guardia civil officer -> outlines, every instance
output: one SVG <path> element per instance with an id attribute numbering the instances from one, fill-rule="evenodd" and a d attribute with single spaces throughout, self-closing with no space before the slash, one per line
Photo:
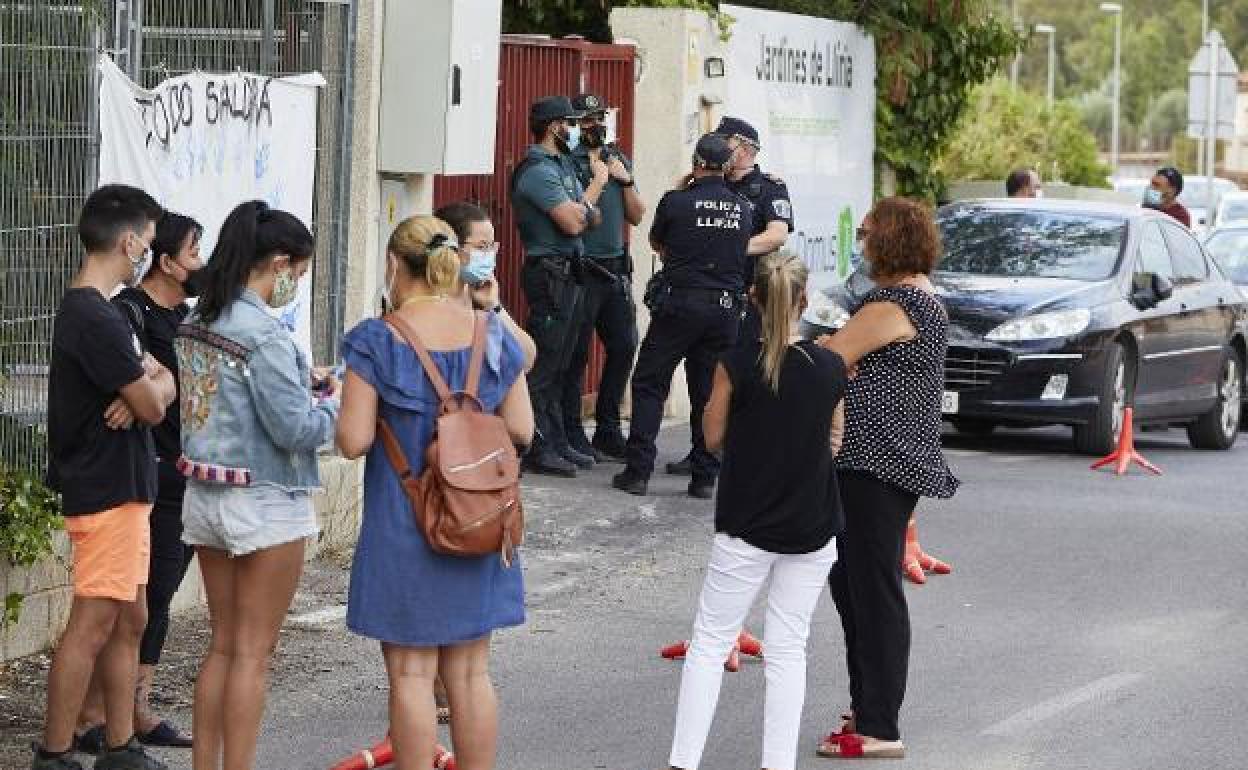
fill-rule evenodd
<path id="1" fill-rule="evenodd" d="M 756 259 L 783 247 L 794 228 L 793 211 L 787 187 L 781 178 L 762 171 L 756 161 L 762 148 L 757 130 L 746 121 L 735 117 L 723 117 L 714 132 L 726 139 L 734 154 L 731 166 L 726 174 L 729 188 L 747 199 L 751 205 L 753 220 L 745 278 L 747 283 L 753 278 Z M 747 303 L 739 338 L 739 344 L 756 344 L 761 336 L 760 322 L 755 308 Z M 676 475 L 690 475 L 692 451 L 682 461 L 666 465 L 668 473 Z M 689 381 L 689 370 L 686 362 L 686 374 Z"/>
<path id="2" fill-rule="evenodd" d="M 652 316 L 632 378 L 632 420 L 627 446 L 625 470 L 612 479 L 616 489 L 644 496 L 657 453 L 655 443 L 675 367 L 684 358 L 689 379 L 694 448 L 691 455 L 692 477 L 688 493 L 696 497 L 710 499 L 720 464 L 706 449 L 700 422 L 711 389 L 713 369 L 720 355 L 734 345 L 738 332 L 748 244 L 753 225 L 749 202 L 729 189 L 724 176 L 734 154 L 724 138 L 710 133 L 699 140 L 694 153 L 692 178 L 686 187 L 666 193 L 658 204 L 650 233 L 650 243 L 663 261 L 661 279 L 647 293 Z"/>
<path id="3" fill-rule="evenodd" d="M 529 114 L 530 131 L 535 142 L 512 174 L 511 200 L 526 255 L 521 277 L 529 311 L 526 327 L 537 347 L 537 356 L 528 378 L 537 431 L 532 447 L 524 462 L 530 472 L 575 477 L 577 468 L 593 468 L 594 459 L 573 449 L 568 443 L 560 402 L 575 343 L 582 291 L 576 263 L 583 257 L 582 234 L 602 221 L 596 206 L 610 176 L 605 163 L 591 158 L 588 185 L 582 186 L 569 150 L 576 122 L 581 116 L 566 96 L 550 96 L 534 101 Z"/>
<path id="4" fill-rule="evenodd" d="M 625 441 L 621 428 L 620 409 L 638 342 L 635 310 L 631 288 L 632 263 L 628 251 L 628 229 L 641 223 L 646 207 L 637 190 L 630 161 L 608 136 L 605 103 L 597 95 L 586 93 L 572 99 L 573 108 L 584 114 L 579 123 L 579 140 L 571 149 L 581 183 L 588 189 L 592 184 L 591 156 L 603 162 L 608 167 L 608 181 L 597 203 L 603 222 L 582 235 L 585 257 L 582 267 L 583 286 L 581 324 L 571 358 L 569 377 L 564 379 L 562 409 L 569 444 L 575 450 L 599 460 L 624 461 Z M 581 402 L 591 340 L 595 330 L 602 341 L 605 355 L 595 408 L 596 428 L 592 442 L 586 437 L 581 418 Z"/>

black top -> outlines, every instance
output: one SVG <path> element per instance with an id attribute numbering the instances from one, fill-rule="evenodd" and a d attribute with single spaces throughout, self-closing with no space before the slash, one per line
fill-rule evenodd
<path id="1" fill-rule="evenodd" d="M 761 234 L 772 221 L 782 221 L 786 224 L 790 233 L 795 230 L 792 207 L 787 187 L 783 181 L 764 173 L 757 165 L 742 179 L 728 182 L 730 189 L 748 200 L 751 205 L 753 221 L 751 236 Z M 746 275 L 747 283 L 752 283 L 756 258 L 749 257 Z"/>
<path id="2" fill-rule="evenodd" d="M 93 288 L 74 288 L 67 291 L 57 311 L 54 324 L 48 391 L 49 485 L 61 493 L 65 515 L 97 513 L 129 502 L 153 502 L 156 491 L 155 453 L 150 429 L 137 423 L 127 431 L 114 431 L 105 424 L 104 412 L 122 388 L 144 376 L 141 356 L 145 348 L 120 311 Z"/>
<path id="3" fill-rule="evenodd" d="M 715 520 L 716 531 L 739 538 L 756 547 L 774 553 L 810 553 L 820 549 L 845 526 L 830 444 L 830 432 L 834 410 L 845 394 L 846 372 L 840 356 L 809 341 L 790 345 L 782 367 L 778 395 L 770 389 L 763 377 L 758 346 L 739 347 L 729 351 L 721 360 L 733 384 L 722 468 L 719 480 Z"/>
<path id="4" fill-rule="evenodd" d="M 947 341 L 948 319 L 940 301 L 933 295 L 912 285 L 873 289 L 864 297 L 862 305 L 872 302 L 894 302 L 906 313 L 918 334 L 914 339 L 889 345 L 862 358 L 847 393 L 847 423 L 843 450 L 837 459 L 838 467 L 866 472 L 920 496 L 947 498 L 954 494 L 959 484 L 946 465 L 941 446 L 941 409 Z"/>
<path id="5" fill-rule="evenodd" d="M 178 327 L 189 314 L 189 307 L 184 302 L 173 308 L 165 308 L 153 300 L 141 287 L 123 289 L 112 301 L 121 309 L 146 350 L 173 374 L 174 382 L 178 382 L 177 358 L 173 347 Z M 175 464 L 181 452 L 179 403 L 176 399 L 166 411 L 165 420 L 159 425 L 151 429 L 159 462 Z M 163 478 L 183 479 L 180 474 L 172 476 L 167 474 Z"/>
<path id="6" fill-rule="evenodd" d="M 663 272 L 671 286 L 737 292 L 743 289 L 746 254 L 752 226 L 748 202 L 730 190 L 722 176 L 712 175 L 694 179 L 686 188 L 668 191 L 657 204 L 650 232 L 650 240 L 664 248 Z"/>

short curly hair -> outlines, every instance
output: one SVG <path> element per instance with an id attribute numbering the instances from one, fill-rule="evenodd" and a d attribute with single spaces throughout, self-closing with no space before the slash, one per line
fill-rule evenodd
<path id="1" fill-rule="evenodd" d="M 930 274 L 936 267 L 942 249 L 940 235 L 930 208 L 924 203 L 900 197 L 888 197 L 877 202 L 868 214 L 864 249 L 872 280 L 904 277 L 917 274 Z"/>

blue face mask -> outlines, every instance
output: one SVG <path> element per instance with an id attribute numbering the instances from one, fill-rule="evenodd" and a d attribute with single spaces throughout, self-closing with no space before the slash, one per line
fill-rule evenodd
<path id="1" fill-rule="evenodd" d="M 469 262 L 462 266 L 460 274 L 462 281 L 471 286 L 475 286 L 492 279 L 496 264 L 497 251 L 491 250 L 474 249 L 469 252 Z"/>
<path id="2" fill-rule="evenodd" d="M 580 142 L 580 125 L 574 124 L 568 127 L 568 136 L 566 142 L 570 151 L 575 150 L 578 146 Z"/>
<path id="3" fill-rule="evenodd" d="M 1145 205 L 1154 206 L 1160 206 L 1162 203 L 1162 195 L 1160 191 L 1154 188 L 1147 188 L 1144 193 L 1144 201 Z"/>

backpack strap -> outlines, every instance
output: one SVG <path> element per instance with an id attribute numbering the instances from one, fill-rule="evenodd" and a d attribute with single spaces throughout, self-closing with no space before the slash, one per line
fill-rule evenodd
<path id="1" fill-rule="evenodd" d="M 416 487 L 417 480 L 413 475 L 411 468 L 395 433 L 384 418 L 378 417 L 376 424 L 377 434 L 382 442 L 383 448 L 390 464 L 398 476 L 401 485 L 410 502 L 416 506 L 421 505 Z"/>
<path id="2" fill-rule="evenodd" d="M 398 333 L 416 353 L 441 402 L 445 405 L 451 402 L 453 395 L 446 381 L 425 347 L 420 341 L 415 329 L 396 313 L 390 313 L 382 319 Z"/>

